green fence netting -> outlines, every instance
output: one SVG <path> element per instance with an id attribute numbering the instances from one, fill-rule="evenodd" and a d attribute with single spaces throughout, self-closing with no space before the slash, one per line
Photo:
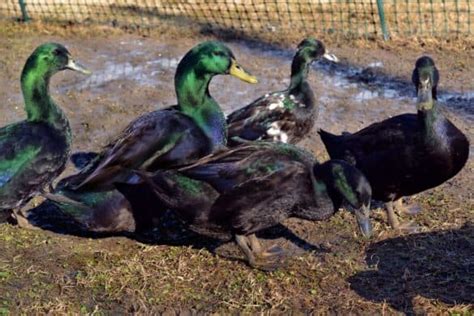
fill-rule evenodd
<path id="1" fill-rule="evenodd" d="M 164 19 L 184 19 L 221 28 L 240 31 L 269 32 L 337 33 L 352 36 L 407 36 L 411 35 L 456 36 L 473 35 L 472 22 L 474 18 L 474 0 L 210 0 L 206 1 L 200 0 L 0 0 L 0 18 L 6 19 L 10 18 L 68 22 L 109 24 L 116 25 L 135 25 L 143 28 L 152 27 Z"/>

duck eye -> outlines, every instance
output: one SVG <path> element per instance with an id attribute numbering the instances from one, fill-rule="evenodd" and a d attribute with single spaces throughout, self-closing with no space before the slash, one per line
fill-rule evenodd
<path id="1" fill-rule="evenodd" d="M 53 50 L 53 54 L 56 56 L 62 55 L 61 54 L 61 50 L 57 48 Z"/>
<path id="2" fill-rule="evenodd" d="M 222 51 L 214 51 L 213 54 L 214 56 L 223 57 L 225 56 L 225 53 Z"/>

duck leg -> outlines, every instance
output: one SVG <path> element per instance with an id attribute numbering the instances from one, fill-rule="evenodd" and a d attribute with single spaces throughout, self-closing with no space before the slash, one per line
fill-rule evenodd
<path id="1" fill-rule="evenodd" d="M 247 238 L 249 242 L 251 248 L 253 252 L 260 253 L 262 253 L 262 247 L 260 243 L 255 234 L 250 234 L 252 235 L 247 236 Z"/>
<path id="2" fill-rule="evenodd" d="M 398 229 L 400 225 L 396 214 L 395 213 L 394 203 L 395 202 L 391 201 L 385 204 L 387 216 L 388 216 L 388 221 L 390 225 L 393 229 Z"/>
<path id="3" fill-rule="evenodd" d="M 252 267 L 256 267 L 256 260 L 255 256 L 250 247 L 250 243 L 247 237 L 243 235 L 236 235 L 235 238 L 236 242 L 244 254 L 247 258 L 248 262 Z"/>
<path id="4" fill-rule="evenodd" d="M 278 247 L 279 246 L 274 246 L 266 250 L 262 250 L 261 244 L 254 234 L 248 236 L 240 235 L 236 235 L 235 239 L 237 243 L 247 258 L 249 265 L 256 268 L 266 271 L 272 271 L 276 269 L 280 266 L 281 260 L 284 254 L 284 250 Z"/>
<path id="5" fill-rule="evenodd" d="M 417 204 L 410 204 L 408 205 L 403 203 L 402 199 L 401 198 L 395 202 L 394 205 L 395 209 L 397 210 L 398 214 L 402 214 L 415 215 L 421 211 L 421 207 Z M 402 223 L 399 227 L 399 229 L 405 232 L 410 233 L 415 233 L 419 231 L 421 227 L 413 221 L 409 221 L 409 222 Z"/>

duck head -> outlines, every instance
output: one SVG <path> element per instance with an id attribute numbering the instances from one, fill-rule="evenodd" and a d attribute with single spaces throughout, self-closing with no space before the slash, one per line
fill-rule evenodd
<path id="1" fill-rule="evenodd" d="M 70 69 L 85 74 L 92 73 L 74 60 L 69 52 L 63 45 L 55 43 L 46 43 L 37 47 L 27 60 L 21 75 L 21 84 L 28 121 L 38 121 L 45 120 L 62 130 L 64 126 L 62 121 L 64 116 L 54 103 L 49 95 L 49 83 L 51 76 L 58 72 L 66 69 Z"/>
<path id="2" fill-rule="evenodd" d="M 252 83 L 256 83 L 257 79 L 244 70 L 237 62 L 231 50 L 223 44 L 217 41 L 208 41 L 199 44 L 190 50 L 182 59 L 177 68 L 175 76 L 175 86 L 178 103 L 178 107 L 181 112 L 190 116 L 206 135 L 215 150 L 226 145 L 227 139 L 227 126 L 225 116 L 219 105 L 212 97 L 209 92 L 209 85 L 212 78 L 217 75 L 232 75 L 246 82 Z"/>
<path id="3" fill-rule="evenodd" d="M 432 99 L 437 100 L 437 88 L 439 80 L 439 72 L 435 65 L 435 64 L 432 58 L 428 56 L 422 56 L 417 60 L 415 64 L 415 68 L 412 74 L 412 81 L 415 86 L 417 95 L 419 98 L 419 94 L 421 86 L 420 87 L 422 81 L 426 81 L 426 78 L 429 77 L 430 84 L 431 94 Z"/>
<path id="4" fill-rule="evenodd" d="M 297 46 L 298 50 L 297 55 L 304 56 L 304 58 L 311 61 L 316 60 L 322 58 L 335 62 L 339 62 L 338 58 L 334 55 L 329 53 L 322 42 L 314 38 L 306 38 Z"/>
<path id="5" fill-rule="evenodd" d="M 91 72 L 83 66 L 75 61 L 67 49 L 63 45 L 56 43 L 46 43 L 37 47 L 28 59 L 25 65 L 23 73 L 28 72 L 25 70 L 33 70 L 38 75 L 43 75 L 49 77 L 58 72 L 63 70 L 68 69 L 89 75 Z"/>
<path id="6" fill-rule="evenodd" d="M 258 82 L 257 78 L 253 76 L 242 68 L 237 62 L 235 57 L 231 50 L 227 46 L 220 42 L 216 41 L 207 41 L 197 45 L 188 52 L 183 58 L 179 64 L 176 73 L 177 77 L 188 72 L 189 69 L 193 69 L 194 73 L 199 77 L 213 76 L 221 74 L 224 75 L 229 74 L 242 80 L 249 83 L 256 83 Z"/>
<path id="7" fill-rule="evenodd" d="M 311 38 L 305 38 L 298 46 L 298 50 L 293 59 L 291 67 L 291 77 L 289 89 L 291 94 L 297 94 L 303 87 L 306 81 L 307 76 L 309 71 L 309 65 L 314 61 L 323 58 L 334 62 L 338 62 L 337 57 L 333 55 L 328 53 L 323 43 L 317 39 Z"/>
<path id="8" fill-rule="evenodd" d="M 433 61 L 430 57 L 424 56 L 417 60 L 413 74 L 412 80 L 416 87 L 417 97 L 417 110 L 422 112 L 427 111 L 432 109 L 434 105 L 434 100 L 436 100 L 436 94 L 437 84 L 439 79 L 439 75 Z"/>
<path id="9" fill-rule="evenodd" d="M 417 110 L 420 111 L 427 111 L 432 109 L 433 107 L 433 101 L 432 94 L 431 89 L 432 91 L 432 86 L 431 77 L 423 74 L 419 77 L 419 81 L 417 87 Z"/>
<path id="10" fill-rule="evenodd" d="M 354 208 L 354 214 L 362 234 L 366 237 L 370 237 L 372 233 L 372 226 L 370 220 L 370 204 L 372 191 L 369 183 L 365 176 L 357 169 L 346 162 L 339 160 L 331 160 L 321 164 L 316 164 L 313 169 L 314 174 L 317 179 L 323 180 L 328 190 L 328 192 L 336 207 L 339 207 L 343 200 Z"/>

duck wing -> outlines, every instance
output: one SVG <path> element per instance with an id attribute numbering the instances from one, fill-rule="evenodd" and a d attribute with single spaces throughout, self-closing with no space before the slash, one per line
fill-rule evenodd
<path id="1" fill-rule="evenodd" d="M 245 176 L 245 171 L 235 167 L 231 170 L 224 171 L 230 165 L 213 165 L 203 170 L 182 173 L 171 170 L 155 172 L 149 179 L 158 200 L 157 204 L 164 205 L 177 213 L 179 217 L 192 226 L 194 230 L 199 232 L 210 231 L 234 231 L 245 234 L 275 225 L 290 214 L 295 200 L 301 198 L 293 196 L 291 192 L 301 184 L 301 178 L 307 176 L 307 167 L 298 161 L 283 161 L 278 170 L 270 171 L 264 174 L 254 173 L 250 176 Z M 117 187 L 129 200 L 130 191 L 124 191 L 124 187 Z M 244 175 L 240 177 L 239 171 Z M 143 204 L 144 199 L 140 199 Z"/>
<path id="2" fill-rule="evenodd" d="M 383 156 L 387 156 L 404 148 L 417 141 L 420 126 L 418 118 L 416 114 L 403 114 L 371 125 L 353 134 L 334 135 L 323 130 L 319 131 L 320 136 L 332 160 L 333 159 L 342 159 L 354 164 L 360 164 L 363 159 L 370 159 L 380 162 Z"/>
<path id="3" fill-rule="evenodd" d="M 281 148 L 278 143 L 264 142 L 253 142 L 255 143 L 244 144 L 204 158 L 189 166 L 181 168 L 178 170 L 185 175 L 191 178 L 209 183 L 221 194 L 250 179 L 266 175 L 274 171 L 279 170 L 284 167 L 286 163 L 295 159 Z"/>
<path id="4" fill-rule="evenodd" d="M 25 121 L 13 124 L 0 129 L 0 201 L 5 204 L 14 203 L 21 203 L 22 198 L 29 198 L 31 194 L 39 191 L 63 170 L 67 157 L 68 147 L 66 143 L 66 138 L 61 135 L 56 135 L 54 130 L 46 124 L 42 123 L 33 123 Z"/>
<path id="5" fill-rule="evenodd" d="M 182 139 L 190 135 L 199 139 L 202 133 L 190 118 L 179 112 L 170 110 L 162 110 L 149 113 L 135 120 L 88 165 L 76 175 L 69 177 L 65 186 L 71 187 L 75 190 L 86 188 L 113 188 L 113 182 L 123 182 L 129 175 L 129 169 L 146 169 L 150 167 L 178 146 Z M 192 156 L 196 148 L 191 148 L 187 151 L 181 150 L 183 154 Z M 201 144 L 196 142 L 198 148 Z"/>
<path id="6" fill-rule="evenodd" d="M 243 182 L 221 195 L 216 201 L 209 212 L 208 219 L 215 223 L 226 223 L 236 234 L 249 234 L 276 225 L 290 215 L 296 200 L 300 198 L 295 196 L 291 193 L 300 185 L 302 177 L 307 176 L 308 171 L 305 165 L 296 161 L 284 161 L 279 169 L 264 175 L 255 177 Z"/>
<path id="7" fill-rule="evenodd" d="M 11 180 L 33 160 L 34 160 L 41 150 L 41 146 L 34 141 L 35 137 L 29 133 L 27 129 L 20 124 L 14 124 L 1 129 L 0 130 L 0 186 L 3 186 Z"/>
<path id="8" fill-rule="evenodd" d="M 279 131 L 286 130 L 293 130 L 295 123 L 295 118 L 293 113 L 284 105 L 285 95 L 282 91 L 259 99 L 243 108 L 232 113 L 227 117 L 229 141 L 230 145 L 236 145 L 238 142 L 234 140 L 238 138 L 247 140 L 268 139 L 272 139 L 277 135 Z"/>

